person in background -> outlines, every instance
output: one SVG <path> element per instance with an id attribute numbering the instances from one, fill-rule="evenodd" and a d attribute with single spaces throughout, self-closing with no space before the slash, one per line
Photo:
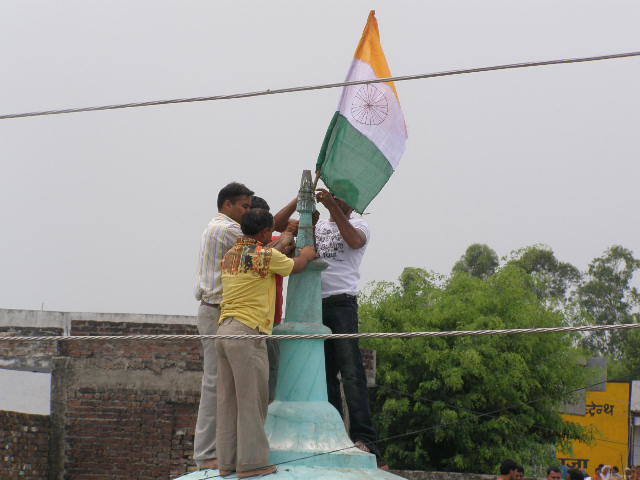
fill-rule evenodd
<path id="1" fill-rule="evenodd" d="M 518 466 L 513 460 L 508 459 L 503 461 L 500 467 L 500 475 L 498 478 L 501 480 L 515 480 Z"/>
<path id="2" fill-rule="evenodd" d="M 516 471 L 515 480 L 523 480 L 524 478 L 524 468 L 522 465 L 518 465 L 516 469 Z"/>
<path id="3" fill-rule="evenodd" d="M 202 235 L 197 268 L 195 291 L 195 299 L 201 303 L 198 310 L 198 332 L 202 335 L 212 335 L 217 333 L 222 295 L 221 261 L 224 255 L 235 243 L 237 238 L 241 235 L 240 222 L 244 214 L 250 209 L 253 192 L 243 184 L 232 182 L 221 189 L 218 194 L 217 201 L 218 212 L 209 223 Z M 194 459 L 199 469 L 218 468 L 216 444 L 217 364 L 214 340 L 203 340 L 203 373 L 200 400 L 194 438 Z"/>
<path id="4" fill-rule="evenodd" d="M 577 469 L 572 469 L 568 471 L 568 473 L 567 480 L 585 480 L 585 476 L 584 476 L 583 472 Z"/>
<path id="5" fill-rule="evenodd" d="M 560 468 L 556 466 L 550 466 L 547 470 L 546 476 L 546 480 L 562 480 L 562 477 Z"/>
<path id="6" fill-rule="evenodd" d="M 611 476 L 612 480 L 623 480 L 623 478 L 619 471 L 618 467 L 617 466 L 613 466 Z"/>
<path id="7" fill-rule="evenodd" d="M 268 403 L 268 382 L 269 372 L 267 348 L 263 339 L 244 340 L 224 338 L 216 340 L 219 390 L 217 409 L 217 447 L 220 477 L 236 472 L 239 478 L 271 474 L 277 470 L 275 465 L 269 465 L 269 444 L 264 428 Z M 277 250 L 267 246 L 271 241 L 273 229 L 273 216 L 265 209 L 251 209 L 242 218 L 241 227 L 243 235 L 225 255 L 222 262 L 223 297 L 218 331 L 218 335 L 270 335 L 273 327 L 275 306 L 275 274 L 287 276 L 304 270 L 309 262 L 315 258 L 316 252 L 312 246 L 304 247 L 294 259 L 289 258 Z"/>
<path id="8" fill-rule="evenodd" d="M 594 480 L 602 480 L 601 474 L 602 468 L 605 465 L 603 464 L 599 464 L 597 468 L 596 466 L 595 473 L 595 475 Z"/>

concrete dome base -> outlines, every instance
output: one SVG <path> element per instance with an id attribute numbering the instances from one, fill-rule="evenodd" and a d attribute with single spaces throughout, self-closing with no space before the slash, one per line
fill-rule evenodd
<path id="1" fill-rule="evenodd" d="M 320 467 L 310 467 L 291 465 L 280 465 L 276 473 L 261 477 L 249 477 L 253 479 L 278 480 L 359 480 L 397 480 L 403 478 L 387 471 L 376 469 L 356 469 L 342 468 Z M 175 480 L 200 480 L 229 479 L 231 480 L 239 478 L 234 474 L 220 478 L 218 470 L 201 470 L 180 477 Z"/>

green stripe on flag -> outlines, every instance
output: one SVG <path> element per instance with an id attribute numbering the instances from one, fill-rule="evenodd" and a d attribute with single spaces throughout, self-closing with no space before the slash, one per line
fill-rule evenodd
<path id="1" fill-rule="evenodd" d="M 394 170 L 386 158 L 373 142 L 351 125 L 348 120 L 337 111 L 332 119 L 321 148 L 315 169 L 321 171 L 321 179 L 333 194 L 347 203 L 358 213 L 363 213 L 365 209 L 387 182 Z"/>

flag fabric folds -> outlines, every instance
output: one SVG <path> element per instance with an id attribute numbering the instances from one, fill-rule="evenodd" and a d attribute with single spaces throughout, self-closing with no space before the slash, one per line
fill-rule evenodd
<path id="1" fill-rule="evenodd" d="M 322 180 L 332 193 L 350 205 L 355 211 L 362 213 L 387 182 L 398 165 L 405 148 L 407 132 L 397 92 L 393 82 L 345 86 L 338 107 L 331 121 L 320 151 L 316 166 Z M 346 81 L 368 80 L 392 76 L 381 45 L 375 11 L 371 11 L 353 60 Z"/>

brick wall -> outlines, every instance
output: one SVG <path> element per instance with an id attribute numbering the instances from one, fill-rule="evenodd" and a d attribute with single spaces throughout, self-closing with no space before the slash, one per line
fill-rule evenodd
<path id="1" fill-rule="evenodd" d="M 27 370 L 43 372 L 51 370 L 50 359 L 57 354 L 57 342 L 18 342 L 4 341 L 0 343 L 0 361 L 4 368 L 10 368 L 22 370 Z M 9 326 L 0 326 L 0 336 L 57 336 L 62 335 L 63 329 L 53 327 L 47 328 L 25 327 Z"/>
<path id="2" fill-rule="evenodd" d="M 61 343 L 60 354 L 75 359 L 95 359 L 95 364 L 107 369 L 147 369 L 159 373 L 165 369 L 174 367 L 186 371 L 202 371 L 201 346 L 200 341 L 156 341 L 140 340 L 126 341 L 118 340 L 116 341 L 67 341 Z M 117 322 L 72 321 L 71 326 L 71 336 L 87 336 L 156 335 L 197 335 L 197 328 L 191 325 L 169 324 L 146 324 Z"/>
<path id="3" fill-rule="evenodd" d="M 92 479 L 127 480 L 154 480 L 174 478 L 186 473 L 192 465 L 193 439 L 198 400 L 195 395 L 185 395 L 182 403 L 177 403 L 165 393 L 154 391 L 132 391 L 127 389 L 103 391 L 97 389 L 81 388 L 71 394 L 67 403 L 66 450 L 67 465 L 65 478 L 69 480 Z"/>
<path id="4" fill-rule="evenodd" d="M 0 411 L 0 480 L 46 480 L 48 475 L 48 450 L 50 423 L 49 416 L 28 414 L 15 412 Z"/>
<path id="5" fill-rule="evenodd" d="M 194 440 L 194 429 L 197 417 L 197 408 L 199 400 L 199 395 L 196 395 L 184 403 L 173 403 L 173 425 L 171 441 L 171 451 L 170 478 L 174 478 L 183 475 L 192 469 L 195 465 L 192 459 L 193 454 Z"/>
<path id="6" fill-rule="evenodd" d="M 64 458 L 64 465 L 59 466 L 65 480 L 103 479 L 116 480 L 155 480 L 175 478 L 186 473 L 195 466 L 192 459 L 194 430 L 197 414 L 202 366 L 200 341 L 194 341 L 98 341 L 68 341 L 61 345 L 60 352 L 64 359 L 64 367 L 54 370 L 55 399 L 61 406 L 56 423 L 63 439 L 57 444 L 57 453 Z M 197 328 L 191 325 L 112 322 L 72 321 L 70 335 L 197 334 Z"/>

